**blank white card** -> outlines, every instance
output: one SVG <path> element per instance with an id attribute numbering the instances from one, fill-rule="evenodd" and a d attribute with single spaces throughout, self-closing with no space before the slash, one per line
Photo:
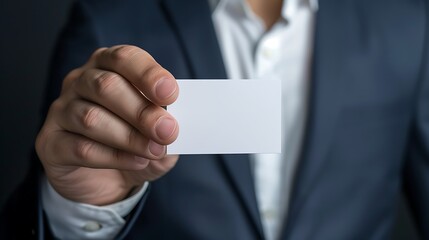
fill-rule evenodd
<path id="1" fill-rule="evenodd" d="M 179 88 L 179 96 L 176 102 L 168 106 L 167 110 L 175 117 L 179 124 L 179 134 L 177 140 L 167 147 L 167 154 L 228 154 L 251 153 L 281 153 L 281 80 L 219 80 L 211 79 L 199 80 L 193 79 L 191 80 L 178 80 Z"/>

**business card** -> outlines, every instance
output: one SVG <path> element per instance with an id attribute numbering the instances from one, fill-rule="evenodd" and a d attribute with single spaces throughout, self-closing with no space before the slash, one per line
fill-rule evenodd
<path id="1" fill-rule="evenodd" d="M 167 154 L 228 154 L 261 153 L 281 153 L 281 81 L 277 80 L 249 79 L 244 80 L 228 79 L 185 79 L 178 80 L 179 88 L 179 96 L 176 102 L 168 106 L 167 110 L 175 117 L 179 125 L 179 134 L 177 140 L 167 147 Z"/>

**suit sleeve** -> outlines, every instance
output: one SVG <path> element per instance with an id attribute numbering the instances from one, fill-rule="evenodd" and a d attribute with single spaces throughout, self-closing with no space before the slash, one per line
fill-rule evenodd
<path id="1" fill-rule="evenodd" d="M 420 76 L 421 77 L 417 91 L 417 95 L 415 113 L 410 140 L 411 139 L 408 158 L 405 164 L 405 172 L 404 177 L 405 187 L 405 191 L 415 218 L 418 230 L 422 239 L 429 239 L 429 152 L 429 1 L 426 1 L 426 20 L 425 49 Z"/>
<path id="2" fill-rule="evenodd" d="M 45 100 L 42 111 L 42 116 L 45 116 L 51 103 L 59 96 L 64 77 L 72 70 L 86 63 L 90 56 L 97 48 L 101 47 L 100 38 L 97 33 L 97 29 L 92 18 L 87 6 L 84 3 L 84 1 L 77 1 L 72 7 L 68 21 L 58 38 L 51 61 L 48 83 L 47 83 L 45 95 Z"/>

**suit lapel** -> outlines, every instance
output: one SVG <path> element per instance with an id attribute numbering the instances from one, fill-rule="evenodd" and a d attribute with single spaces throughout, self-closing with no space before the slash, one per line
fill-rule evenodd
<path id="1" fill-rule="evenodd" d="M 214 78 L 223 79 L 227 78 L 218 42 L 211 18 L 211 12 L 207 1 L 195 0 L 177 1 L 179 0 L 162 0 L 161 5 L 165 11 L 167 19 L 170 21 L 174 32 L 176 32 L 181 45 L 184 50 L 184 55 L 191 71 L 191 75 L 195 78 Z"/>
<path id="2" fill-rule="evenodd" d="M 344 55 L 347 50 L 341 49 L 344 38 L 341 28 L 345 27 L 339 19 L 346 19 L 342 1 L 320 1 L 320 8 L 317 14 L 315 35 L 314 50 L 312 69 L 312 78 L 310 90 L 309 110 L 306 128 L 306 132 L 301 157 L 295 175 L 296 176 L 292 192 L 287 219 L 287 225 L 283 233 L 283 237 L 290 237 L 292 231 L 294 231 L 294 225 L 299 217 L 300 210 L 304 207 L 309 194 L 315 186 L 318 180 L 319 174 L 323 169 L 324 164 L 328 158 L 328 151 L 331 145 L 334 130 L 340 109 L 342 104 L 341 100 L 345 98 L 342 85 L 344 76 L 342 66 Z"/>
<path id="3" fill-rule="evenodd" d="M 177 34 L 180 43 L 184 50 L 184 55 L 191 73 L 191 78 L 205 79 L 214 78 L 219 79 L 223 79 L 227 78 L 221 54 L 211 17 L 211 12 L 207 1 L 195 0 L 180 1 L 174 0 L 161 0 L 162 7 L 166 13 L 167 17 L 171 23 L 173 29 Z M 231 182 L 231 184 L 251 221 L 259 238 L 263 238 L 263 233 L 254 188 L 253 179 L 251 174 L 250 163 L 248 155 L 221 155 L 220 160 L 221 168 L 225 170 L 226 176 Z"/>
<path id="4" fill-rule="evenodd" d="M 221 158 L 222 158 L 221 162 L 225 169 L 228 177 L 239 196 L 239 199 L 245 207 L 254 226 L 259 239 L 263 239 L 263 232 L 260 214 L 259 213 L 254 186 L 253 177 L 251 173 L 251 169 L 249 155 L 222 155 Z"/>

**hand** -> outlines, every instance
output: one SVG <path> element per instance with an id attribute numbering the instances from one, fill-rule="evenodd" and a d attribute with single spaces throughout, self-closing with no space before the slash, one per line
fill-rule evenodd
<path id="1" fill-rule="evenodd" d="M 156 180 L 170 170 L 178 160 L 178 156 L 166 156 L 166 146 L 174 141 L 178 134 L 178 125 L 176 120 L 161 107 L 173 103 L 178 96 L 179 90 L 175 78 L 163 68 L 146 52 L 134 46 L 116 46 L 109 48 L 103 48 L 96 51 L 85 65 L 70 72 L 64 80 L 61 93 L 51 106 L 44 124 L 36 139 L 36 151 L 44 167 L 47 178 L 56 191 L 64 197 L 73 201 L 97 205 L 104 205 L 119 201 L 127 197 L 131 190 L 142 185 L 146 181 Z"/>

